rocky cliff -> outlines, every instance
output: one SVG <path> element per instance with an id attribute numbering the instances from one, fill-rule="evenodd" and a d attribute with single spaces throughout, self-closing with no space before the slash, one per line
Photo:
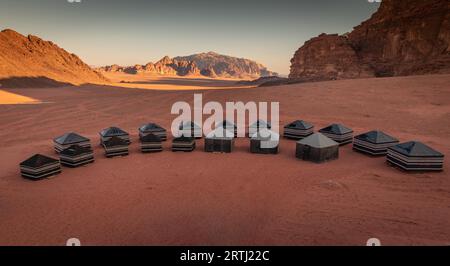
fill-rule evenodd
<path id="1" fill-rule="evenodd" d="M 434 73 L 450 73 L 450 2 L 446 0 L 383 0 L 378 11 L 369 19 L 358 26 L 351 33 L 344 35 L 331 35 L 323 34 L 306 42 L 295 54 L 291 61 L 291 69 L 289 77 L 300 81 L 319 80 L 326 80 L 380 76 L 395 76 Z"/>
<path id="2" fill-rule="evenodd" d="M 40 80 L 45 87 L 45 85 L 63 83 L 79 84 L 86 83 L 106 83 L 107 81 L 102 75 L 92 69 L 87 65 L 77 56 L 69 53 L 52 42 L 43 40 L 38 37 L 32 35 L 24 36 L 12 30 L 7 29 L 0 32 L 0 83 L 5 87 L 10 86 L 9 82 L 15 86 L 21 86 L 21 80 L 27 85 L 31 82 L 35 86 L 39 86 Z"/>

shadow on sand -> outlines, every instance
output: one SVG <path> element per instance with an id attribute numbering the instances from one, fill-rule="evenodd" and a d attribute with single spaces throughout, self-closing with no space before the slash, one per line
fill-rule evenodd
<path id="1" fill-rule="evenodd" d="M 228 87 L 236 85 L 237 81 L 233 80 L 213 79 L 191 78 L 174 78 L 166 77 L 159 79 L 154 80 L 134 81 L 122 82 L 120 83 L 137 84 L 146 84 L 167 85 L 190 86 L 213 87 Z"/>
<path id="2" fill-rule="evenodd" d="M 42 76 L 38 77 L 14 77 L 2 79 L 0 79 L 0 88 L 49 88 L 54 87 L 75 86 L 73 85 L 74 84 L 61 82 Z"/>

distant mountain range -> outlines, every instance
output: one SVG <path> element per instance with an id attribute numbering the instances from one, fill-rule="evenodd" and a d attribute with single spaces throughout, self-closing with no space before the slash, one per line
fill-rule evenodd
<path id="1" fill-rule="evenodd" d="M 213 52 L 195 54 L 188 56 L 180 56 L 173 58 L 166 56 L 155 63 L 148 63 L 144 65 L 124 66 L 114 65 L 97 68 L 98 72 L 107 72 L 112 73 L 121 72 L 131 74 L 148 73 L 146 74 L 165 75 L 190 76 L 204 76 L 214 78 L 218 77 L 225 78 L 255 78 L 278 75 L 277 73 L 269 71 L 266 67 L 252 60 L 223 55 Z"/>

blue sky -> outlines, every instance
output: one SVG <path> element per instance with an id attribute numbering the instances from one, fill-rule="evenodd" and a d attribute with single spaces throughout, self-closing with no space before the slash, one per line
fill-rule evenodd
<path id="1" fill-rule="evenodd" d="M 0 27 L 13 29 L 23 34 L 33 34 L 54 42 L 65 49 L 78 55 L 87 63 L 95 66 L 112 64 L 129 65 L 154 62 L 166 55 L 175 56 L 212 51 L 224 54 L 252 59 L 266 65 L 269 69 L 285 74 L 289 73 L 290 60 L 294 52 L 307 40 L 322 33 L 345 33 L 373 14 L 380 5 L 366 0 L 347 0 L 343 1 L 323 0 L 302 1 L 282 0 L 275 1 L 257 0 L 229 0 L 225 1 L 185 0 L 81 0 L 81 3 L 71 3 L 67 0 L 0 0 Z"/>

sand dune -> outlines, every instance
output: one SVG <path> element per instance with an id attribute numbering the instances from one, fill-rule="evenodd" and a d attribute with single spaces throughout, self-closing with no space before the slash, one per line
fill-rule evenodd
<path id="1" fill-rule="evenodd" d="M 249 140 L 237 139 L 236 151 L 230 154 L 213 154 L 202 152 L 203 141 L 198 141 L 198 149 L 192 153 L 173 153 L 169 151 L 170 140 L 164 144 L 165 151 L 157 154 L 142 154 L 138 152 L 137 127 L 152 120 L 168 129 L 174 116 L 170 115 L 171 104 L 182 99 L 192 103 L 193 91 L 163 91 L 94 86 L 82 86 L 77 88 L 11 89 L 7 91 L 52 103 L 44 105 L 0 105 L 1 142 L 0 157 L 0 245 L 63 245 L 68 238 L 77 237 L 86 245 L 170 245 L 174 244 L 217 245 L 326 245 L 364 245 L 367 239 L 377 236 L 384 245 L 450 244 L 450 161 L 446 158 L 443 172 L 408 174 L 386 165 L 384 158 L 373 158 L 351 151 L 351 145 L 340 148 L 340 159 L 324 164 L 316 164 L 297 160 L 294 156 L 295 142 L 283 139 L 278 156 L 249 154 Z M 341 122 L 360 133 L 378 128 L 402 140 L 419 140 L 446 154 L 450 155 L 450 74 L 400 78 L 351 80 L 236 90 L 204 90 L 204 101 L 279 101 L 282 125 L 300 118 L 314 123 L 316 130 L 333 122 Z M 33 182 L 22 179 L 19 174 L 18 163 L 37 152 L 54 156 L 51 139 L 68 131 L 75 131 L 91 138 L 95 146 L 96 163 L 77 169 L 64 168 L 62 174 L 47 180 Z M 114 124 L 130 132 L 134 141 L 130 147 L 131 153 L 128 157 L 105 159 L 98 144 L 98 131 Z"/>
<path id="2" fill-rule="evenodd" d="M 0 90 L 0 105 L 9 104 L 22 104 L 39 103 L 39 101 L 35 99 L 28 97 L 12 93 Z"/>

